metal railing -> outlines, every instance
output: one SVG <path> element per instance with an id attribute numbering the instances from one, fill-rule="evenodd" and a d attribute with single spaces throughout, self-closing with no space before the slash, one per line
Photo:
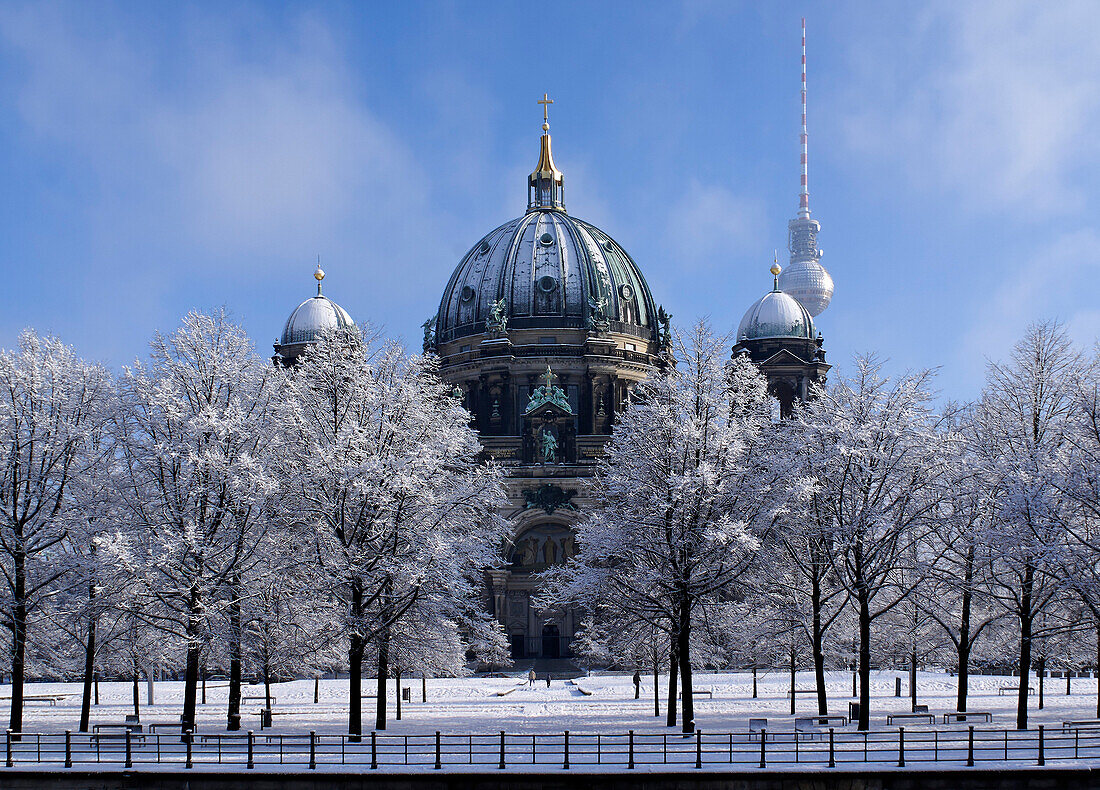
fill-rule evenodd
<path id="1" fill-rule="evenodd" d="M 145 766 L 255 768 L 269 766 L 303 769 L 354 767 L 376 769 L 428 768 L 441 769 L 563 769 L 601 766 L 629 770 L 643 765 L 652 770 L 759 768 L 799 766 L 825 768 L 875 764 L 902 766 L 913 763 L 936 763 L 958 766 L 1009 762 L 1030 765 L 1072 761 L 1100 762 L 1100 729 L 1019 730 L 971 728 L 963 730 L 928 729 L 861 732 L 826 730 L 815 732 L 694 733 L 686 735 L 661 733 L 624 733 L 456 734 L 452 733 L 396 734 L 372 732 L 357 739 L 349 735 L 260 733 L 167 735 L 136 733 L 6 733 L 6 767 L 57 763 L 66 767 L 138 768 Z"/>

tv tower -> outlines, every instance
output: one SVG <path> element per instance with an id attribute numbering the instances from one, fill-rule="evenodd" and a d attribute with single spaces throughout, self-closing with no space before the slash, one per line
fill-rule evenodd
<path id="1" fill-rule="evenodd" d="M 828 307 L 833 294 L 833 281 L 827 270 L 819 262 L 823 253 L 817 246 L 817 235 L 820 230 L 820 223 L 810 217 L 808 182 L 808 143 L 806 97 L 806 45 L 805 18 L 802 18 L 801 123 L 801 183 L 798 216 L 788 222 L 790 263 L 780 276 L 778 282 L 781 290 L 798 300 L 812 316 L 816 317 Z"/>

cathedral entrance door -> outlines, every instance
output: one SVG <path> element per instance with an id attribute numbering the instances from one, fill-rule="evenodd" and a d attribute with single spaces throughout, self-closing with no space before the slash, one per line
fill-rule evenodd
<path id="1" fill-rule="evenodd" d="M 543 627 L 542 638 L 542 656 L 545 658 L 560 658 L 560 636 L 557 624 L 548 624 Z"/>

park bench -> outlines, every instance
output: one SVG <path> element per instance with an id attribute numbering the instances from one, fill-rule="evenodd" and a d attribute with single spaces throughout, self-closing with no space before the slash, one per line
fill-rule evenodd
<path id="1" fill-rule="evenodd" d="M 931 725 L 935 723 L 935 715 L 927 712 L 915 712 L 911 713 L 901 713 L 891 714 L 887 716 L 887 726 L 893 725 L 895 721 L 911 721 L 919 723 L 925 723 Z"/>
<path id="2" fill-rule="evenodd" d="M 750 718 L 748 722 L 748 735 L 750 740 L 761 735 L 767 728 L 768 722 L 768 718 Z"/>
<path id="3" fill-rule="evenodd" d="M 267 699 L 266 695 L 246 695 L 241 698 L 242 703 L 253 702 L 262 702 L 266 703 Z M 272 705 L 276 704 L 276 698 L 273 694 L 270 699 Z"/>
<path id="4" fill-rule="evenodd" d="M 943 714 L 943 724 L 954 723 L 962 723 L 974 719 L 979 719 L 984 722 L 992 722 L 993 718 L 991 712 L 977 712 L 970 711 L 966 712 L 952 712 Z"/>
<path id="5" fill-rule="evenodd" d="M 796 738 L 801 735 L 815 738 L 822 733 L 823 729 L 822 725 L 817 722 L 818 717 L 797 717 L 794 721 L 794 725 Z"/>
<path id="6" fill-rule="evenodd" d="M 829 714 L 825 715 L 800 716 L 799 719 L 808 719 L 814 721 L 820 726 L 826 727 L 833 726 L 847 726 L 850 722 L 849 717 L 841 714 Z"/>
<path id="7" fill-rule="evenodd" d="M 149 732 L 154 733 L 165 731 L 179 732 L 182 734 L 183 730 L 183 726 L 181 722 L 158 722 L 149 724 Z M 197 731 L 197 724 L 195 728 Z"/>
<path id="8" fill-rule="evenodd" d="M 44 694 L 40 695 L 24 695 L 23 700 L 24 704 L 35 704 L 40 703 L 47 704 L 52 707 L 58 702 L 66 699 L 71 695 L 65 694 Z M 10 701 L 12 696 L 8 696 L 0 697 L 0 701 Z"/>
<path id="9" fill-rule="evenodd" d="M 1018 693 L 1020 690 L 1020 686 L 1001 686 L 998 691 L 998 696 L 1002 696 L 1006 693 Z M 1029 685 L 1027 688 L 1028 695 L 1034 695 L 1035 691 L 1033 687 Z"/>
<path id="10" fill-rule="evenodd" d="M 713 699 L 713 690 L 710 689 L 694 688 L 692 690 L 692 695 L 693 697 L 706 695 L 709 698 Z M 680 693 L 677 698 L 682 700 L 682 693 Z"/>
<path id="11" fill-rule="evenodd" d="M 142 725 L 135 723 L 102 723 L 93 725 L 93 733 L 99 733 L 116 732 L 124 734 L 127 731 L 138 733 L 142 733 Z"/>
<path id="12" fill-rule="evenodd" d="M 1062 725 L 1062 731 L 1067 732 L 1086 729 L 1084 730 L 1100 729 L 1100 719 L 1090 719 L 1086 720 L 1080 720 L 1064 721 Z"/>
<path id="13" fill-rule="evenodd" d="M 786 695 L 788 699 L 792 697 L 801 694 L 810 694 L 817 695 L 817 689 L 794 689 L 788 691 Z"/>

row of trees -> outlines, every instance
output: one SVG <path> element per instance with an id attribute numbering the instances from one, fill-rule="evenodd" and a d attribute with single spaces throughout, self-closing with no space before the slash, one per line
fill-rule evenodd
<path id="1" fill-rule="evenodd" d="M 139 676 L 155 666 L 186 668 L 182 725 L 193 728 L 201 666 L 222 667 L 230 676 L 227 727 L 238 728 L 243 673 L 272 677 L 350 668 L 349 732 L 361 734 L 361 676 L 370 661 L 378 678 L 375 728 L 386 728 L 386 677 L 403 672 L 461 673 L 469 651 L 500 663 L 507 651 L 504 636 L 479 604 L 480 573 L 495 562 L 506 535 L 497 511 L 504 495 L 499 467 L 480 461 L 480 448 L 465 411 L 440 380 L 433 359 L 407 356 L 400 347 L 353 329 L 324 336 L 291 373 L 260 359 L 241 327 L 221 313 L 189 315 L 176 332 L 152 339 L 150 357 L 117 375 L 82 360 L 58 340 L 24 331 L 18 349 L 0 353 L 0 546 L 4 625 L 10 630 L 11 730 L 21 731 L 26 672 L 85 678 L 81 729 L 87 729 L 94 672 L 133 677 L 135 713 Z"/>
<path id="2" fill-rule="evenodd" d="M 763 378 L 747 357 L 728 358 L 727 343 L 701 324 L 679 341 L 678 364 L 642 385 L 618 424 L 592 486 L 597 507 L 579 527 L 577 560 L 553 573 L 546 602 L 584 607 L 589 616 L 576 648 L 593 660 L 669 669 L 668 724 L 675 724 L 678 674 L 685 732 L 693 729 L 692 667 L 788 664 L 813 667 L 820 714 L 828 713 L 824 669 L 852 664 L 859 673 L 860 729 L 869 727 L 871 664 L 908 662 L 914 705 L 917 663 L 941 663 L 958 668 L 958 710 L 966 710 L 968 672 L 977 652 L 987 662 L 1022 669 L 1016 726 L 1027 728 L 1029 670 L 1043 667 L 1052 651 L 1082 653 L 1081 639 L 1100 639 L 1100 357 L 1079 355 L 1056 323 L 1032 326 L 1005 364 L 990 364 L 983 396 L 974 403 L 936 407 L 928 371 L 888 379 L 873 358 L 858 359 L 852 374 L 816 391 L 789 421 L 775 422 Z"/>

